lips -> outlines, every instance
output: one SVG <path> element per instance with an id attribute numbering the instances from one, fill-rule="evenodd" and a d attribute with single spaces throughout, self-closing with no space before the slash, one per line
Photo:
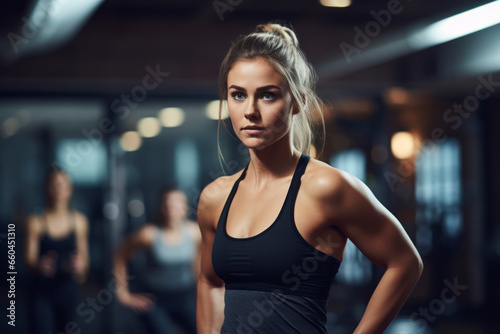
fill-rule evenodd
<path id="1" fill-rule="evenodd" d="M 263 131 L 263 128 L 258 126 L 252 125 L 250 125 L 243 128 L 241 129 L 246 133 L 252 135 L 258 134 Z"/>

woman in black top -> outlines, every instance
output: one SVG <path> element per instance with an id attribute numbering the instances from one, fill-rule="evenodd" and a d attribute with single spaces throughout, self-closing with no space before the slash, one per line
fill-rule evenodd
<path id="1" fill-rule="evenodd" d="M 70 208 L 69 203 L 72 192 L 72 186 L 69 176 L 61 170 L 53 170 L 47 174 L 45 187 L 47 203 L 43 214 L 39 216 L 33 215 L 28 218 L 24 258 L 28 268 L 32 271 L 34 281 L 31 287 L 31 304 L 32 310 L 30 314 L 33 318 L 30 323 L 32 327 L 30 333 L 37 333 L 66 332 L 66 326 L 75 319 L 77 304 L 81 302 L 79 285 L 85 278 L 88 267 L 89 258 L 88 253 L 88 223 L 86 217 L 81 213 Z"/>
<path id="2" fill-rule="evenodd" d="M 250 162 L 245 169 L 233 175 L 219 178 L 205 188 L 200 198 L 198 219 L 202 233 L 201 268 L 198 284 L 197 325 L 199 333 L 326 333 L 326 306 L 330 285 L 342 259 L 348 237 L 373 262 L 384 268 L 385 272 L 371 298 L 355 333 L 382 333 L 398 312 L 417 282 L 422 269 L 422 261 L 411 241 L 396 218 L 384 208 L 363 183 L 351 175 L 308 157 L 312 135 L 311 124 L 313 119 L 321 119 L 321 103 L 314 91 L 316 79 L 314 71 L 299 48 L 297 38 L 291 29 L 276 24 L 258 25 L 256 32 L 240 38 L 233 44 L 222 64 L 219 78 L 221 101 L 226 100 L 233 129 L 243 144 L 249 148 Z"/>

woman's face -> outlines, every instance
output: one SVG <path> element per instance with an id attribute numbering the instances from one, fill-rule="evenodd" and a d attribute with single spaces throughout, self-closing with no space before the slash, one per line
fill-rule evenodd
<path id="1" fill-rule="evenodd" d="M 49 201 L 54 204 L 65 203 L 69 202 L 72 192 L 72 186 L 68 176 L 63 173 L 58 172 L 51 175 L 50 179 L 47 185 L 47 192 L 49 197 Z"/>
<path id="2" fill-rule="evenodd" d="M 276 142 L 289 134 L 292 122 L 291 99 L 285 80 L 263 57 L 249 60 L 240 60 L 235 63 L 228 74 L 228 109 L 234 131 L 244 145 L 251 149 L 262 149 Z"/>
<path id="3" fill-rule="evenodd" d="M 177 222 L 185 219 L 187 214 L 187 200 L 185 195 L 180 191 L 171 191 L 164 194 L 162 199 L 161 208 L 162 215 L 170 222 Z"/>

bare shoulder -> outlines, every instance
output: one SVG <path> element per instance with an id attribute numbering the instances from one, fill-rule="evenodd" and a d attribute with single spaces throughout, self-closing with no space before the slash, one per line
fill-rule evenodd
<path id="1" fill-rule="evenodd" d="M 350 175 L 323 162 L 315 159 L 311 159 L 308 165 L 305 173 L 302 177 L 302 186 L 301 186 L 306 193 L 311 196 L 318 199 L 327 199 L 340 200 L 348 184 Z"/>
<path id="2" fill-rule="evenodd" d="M 199 241 L 201 239 L 200 228 L 197 222 L 196 222 L 189 220 L 187 223 L 188 232 L 195 241 Z"/>
<path id="3" fill-rule="evenodd" d="M 136 231 L 132 233 L 132 238 L 136 239 L 140 244 L 145 245 L 151 245 L 153 241 L 158 228 L 154 224 L 150 223 L 148 223 Z"/>
<path id="4" fill-rule="evenodd" d="M 200 201 L 202 201 L 206 204 L 218 204 L 222 199 L 227 197 L 234 183 L 241 174 L 243 172 L 241 171 L 235 174 L 227 176 L 223 176 L 218 178 L 206 186 L 203 190 L 200 197 Z"/>
<path id="5" fill-rule="evenodd" d="M 372 208 L 379 208 L 378 202 L 369 188 L 360 180 L 354 176 L 344 171 L 332 167 L 327 164 L 312 158 L 302 178 L 301 192 L 302 190 L 308 199 L 318 207 L 319 211 L 323 212 L 327 221 L 335 221 L 335 225 L 340 225 L 344 222 L 350 221 L 353 217 L 362 212 L 367 212 Z"/>
<path id="6" fill-rule="evenodd" d="M 219 177 L 204 188 L 200 196 L 200 199 L 198 205 L 198 222 L 202 228 L 206 224 L 215 224 L 234 184 L 243 171 L 240 171 L 232 175 Z"/>
<path id="7" fill-rule="evenodd" d="M 74 211 L 75 219 L 75 226 L 76 230 L 80 232 L 87 233 L 89 227 L 87 226 L 89 225 L 88 222 L 87 217 L 82 213 L 78 211 Z"/>
<path id="8" fill-rule="evenodd" d="M 30 214 L 26 220 L 26 229 L 27 233 L 37 235 L 42 233 L 43 231 L 42 223 L 42 219 L 40 216 L 32 214 L 31 216 Z"/>
<path id="9" fill-rule="evenodd" d="M 312 158 L 307 168 L 306 172 L 302 178 L 303 188 L 308 195 L 319 200 L 326 200 L 330 204 L 344 202 L 358 196 L 370 198 L 374 196 L 371 191 L 361 180 L 349 173 L 336 168 L 332 167 L 325 163 Z"/>

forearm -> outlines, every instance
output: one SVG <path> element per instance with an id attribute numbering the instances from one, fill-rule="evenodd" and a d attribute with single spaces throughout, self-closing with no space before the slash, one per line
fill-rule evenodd
<path id="1" fill-rule="evenodd" d="M 80 282 L 81 283 L 83 283 L 86 279 L 88 273 L 89 267 L 89 258 L 88 249 L 85 247 L 80 247 L 80 248 L 77 253 L 77 257 L 76 261 L 80 261 L 82 263 L 74 265 L 77 267 L 74 270 L 76 276 Z"/>
<path id="2" fill-rule="evenodd" d="M 116 278 L 116 292 L 119 299 L 122 299 L 129 294 L 129 288 L 127 282 L 127 270 L 126 261 L 122 255 L 116 255 L 114 263 L 114 267 Z"/>
<path id="3" fill-rule="evenodd" d="M 421 270 L 421 266 L 418 262 L 413 264 L 397 267 L 389 267 L 384 274 L 370 299 L 364 314 L 360 322 L 356 328 L 354 334 L 368 334 L 382 333 L 398 313 L 413 289 L 420 276 Z"/>
<path id="4" fill-rule="evenodd" d="M 197 292 L 197 309 L 196 313 L 197 329 L 198 334 L 219 334 L 224 318 L 223 312 L 224 310 L 224 287 L 215 287 L 205 280 L 201 279 L 198 281 Z"/>

